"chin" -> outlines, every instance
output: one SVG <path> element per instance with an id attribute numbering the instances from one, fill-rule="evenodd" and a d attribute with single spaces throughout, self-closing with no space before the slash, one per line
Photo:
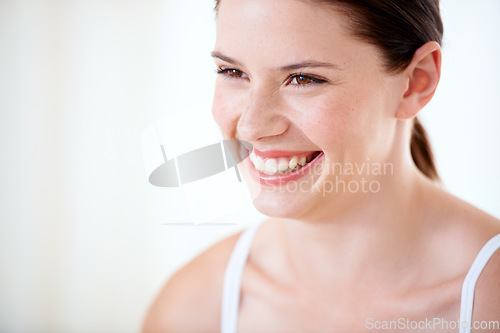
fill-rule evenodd
<path id="1" fill-rule="evenodd" d="M 323 169 L 322 165 L 324 161 L 322 153 L 311 152 L 304 160 L 303 167 L 297 166 L 296 171 L 287 173 L 276 173 L 273 175 L 266 174 L 256 169 L 251 160 L 247 158 L 242 164 L 242 170 L 254 205 L 258 211 L 265 215 L 272 217 L 294 219 L 306 219 L 315 211 L 315 207 L 321 204 L 324 200 L 322 193 L 314 189 L 314 185 L 322 178 Z M 311 168 L 316 164 L 316 168 Z"/>
<path id="2" fill-rule="evenodd" d="M 255 207 L 258 211 L 265 215 L 278 218 L 308 220 L 314 215 L 325 200 L 321 193 L 310 189 L 307 191 L 291 191 L 285 187 L 271 187 L 255 183 L 250 189 L 252 193 L 252 200 Z"/>
<path id="3" fill-rule="evenodd" d="M 253 203 L 257 210 L 263 214 L 272 217 L 292 219 L 300 219 L 308 213 L 311 209 L 312 205 L 310 201 L 298 198 L 289 198 L 291 197 L 290 193 L 267 193 L 263 191 L 257 197 L 253 199 Z"/>

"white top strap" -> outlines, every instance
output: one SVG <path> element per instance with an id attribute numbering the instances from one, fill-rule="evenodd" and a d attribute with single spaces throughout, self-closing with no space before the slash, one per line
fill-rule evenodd
<path id="1" fill-rule="evenodd" d="M 221 319 L 221 333 L 236 333 L 239 307 L 241 281 L 243 270 L 245 266 L 252 242 L 260 223 L 259 223 L 244 230 L 237 242 L 231 256 L 226 269 L 224 278 L 222 304 Z M 480 275 L 490 258 L 500 247 L 500 233 L 488 241 L 483 247 L 475 259 L 463 283 L 461 299 L 460 324 L 460 333 L 470 333 L 472 325 L 472 317 L 475 285 Z"/>
<path id="2" fill-rule="evenodd" d="M 488 241 L 481 250 L 474 261 L 466 277 L 462 289 L 460 319 L 460 333 L 470 333 L 472 325 L 472 317 L 475 285 L 479 277 L 485 266 L 491 257 L 500 247 L 500 233 Z"/>
<path id="3" fill-rule="evenodd" d="M 226 268 L 224 279 L 222 300 L 221 319 L 221 333 L 236 333 L 239 306 L 241 281 L 243 270 L 245 266 L 252 242 L 260 223 L 247 228 L 240 236 L 236 244 Z"/>

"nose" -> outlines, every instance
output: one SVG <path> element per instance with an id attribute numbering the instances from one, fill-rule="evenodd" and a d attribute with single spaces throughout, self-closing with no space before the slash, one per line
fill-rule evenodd
<path id="1" fill-rule="evenodd" d="M 270 89 L 263 86 L 261 87 L 255 87 L 250 91 L 245 103 L 242 107 L 242 111 L 237 124 L 237 134 L 240 139 L 246 140 L 254 143 L 263 141 L 269 138 L 281 135 L 289 128 L 289 122 L 286 116 L 281 97 Z"/>

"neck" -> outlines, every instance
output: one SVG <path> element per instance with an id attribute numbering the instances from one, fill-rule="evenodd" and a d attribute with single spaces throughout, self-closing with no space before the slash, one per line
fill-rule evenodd
<path id="1" fill-rule="evenodd" d="M 423 244 L 422 239 L 426 225 L 421 211 L 424 200 L 423 189 L 435 186 L 412 167 L 402 172 L 388 177 L 382 182 L 380 191 L 376 193 L 361 193 L 331 196 L 331 204 L 323 210 L 315 209 L 314 215 L 310 214 L 308 219 L 282 219 L 280 225 L 283 230 L 283 239 L 292 274 L 302 281 L 308 280 L 319 286 L 331 285 L 336 279 L 345 286 L 347 281 L 357 285 L 364 278 L 379 279 L 381 283 L 394 283 L 401 274 L 401 267 L 406 267 L 408 261 L 415 260 L 418 250 L 418 244 Z M 387 279 L 388 274 L 396 279 Z"/>

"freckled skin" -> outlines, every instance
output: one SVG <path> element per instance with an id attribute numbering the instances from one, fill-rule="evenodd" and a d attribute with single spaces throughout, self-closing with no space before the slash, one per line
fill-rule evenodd
<path id="1" fill-rule="evenodd" d="M 271 217 L 258 228 L 242 277 L 238 332 L 366 332 L 366 318 L 383 321 L 404 318 L 416 321 L 435 318 L 456 322 L 459 315 L 461 286 L 476 255 L 486 242 L 500 232 L 500 221 L 453 196 L 418 171 L 410 155 L 411 120 L 432 98 L 440 77 L 441 56 L 439 44 L 429 41 L 417 50 L 408 68 L 397 74 L 389 74 L 382 67 L 379 51 L 373 46 L 353 38 L 345 28 L 346 18 L 327 6 L 303 0 L 222 0 L 219 7 L 214 61 L 221 71 L 217 78 L 213 109 L 213 114 L 225 138 L 249 141 L 260 150 L 324 151 L 315 173 L 301 177 L 297 182 L 298 190 L 273 191 L 248 178 L 247 169 L 242 169 L 257 209 Z M 220 332 L 220 309 L 224 274 L 239 233 L 219 242 L 179 270 L 164 287 L 149 311 L 143 332 Z M 357 165 L 368 161 L 372 163 L 391 164 L 391 175 L 362 175 L 381 184 L 377 193 L 346 192 L 321 192 L 312 190 L 335 180 L 360 182 L 361 175 L 332 174 L 327 168 L 334 163 Z M 500 254 L 489 261 L 483 276 L 479 278 L 475 294 L 474 316 L 475 320 L 498 320 Z M 305 61 L 334 64 L 338 67 L 312 67 L 281 70 L 276 69 Z M 438 329 L 434 332 L 457 332 Z"/>
<path id="2" fill-rule="evenodd" d="M 403 77 L 386 73 L 380 65 L 379 51 L 371 45 L 357 41 L 350 35 L 345 27 L 345 19 L 332 10 L 296 0 L 286 4 L 281 1 L 228 1 L 221 2 L 217 20 L 217 40 L 214 50 L 238 61 L 241 66 L 234 66 L 215 57 L 216 66 L 227 68 L 237 68 L 246 77 L 234 78 L 218 76 L 212 112 L 225 137 L 247 140 L 257 147 L 267 149 L 320 150 L 325 153 L 324 163 L 345 163 L 388 162 L 400 165 L 408 164 L 408 155 L 401 151 L 394 157 L 394 150 L 402 150 L 397 147 L 404 140 L 409 122 L 398 122 L 395 116 L 398 99 L 404 92 L 402 83 Z M 307 215 L 320 217 L 329 212 L 317 209 L 326 200 L 332 200 L 310 190 L 299 197 L 293 191 L 277 194 L 272 192 L 273 200 L 263 190 L 254 202 L 257 208 L 268 215 L 295 217 Z M 341 69 L 321 68 L 305 68 L 300 70 L 280 72 L 274 69 L 290 64 L 307 60 L 320 61 L 337 65 Z M 302 85 L 286 82 L 288 75 L 299 72 L 309 73 L 326 79 L 327 83 Z M 302 180 L 311 190 L 314 185 L 321 187 L 325 181 L 335 181 L 335 177 L 324 170 L 322 174 L 316 174 Z M 350 181 L 355 176 L 341 176 L 344 181 Z M 397 126 L 402 137 L 396 137 Z"/>

